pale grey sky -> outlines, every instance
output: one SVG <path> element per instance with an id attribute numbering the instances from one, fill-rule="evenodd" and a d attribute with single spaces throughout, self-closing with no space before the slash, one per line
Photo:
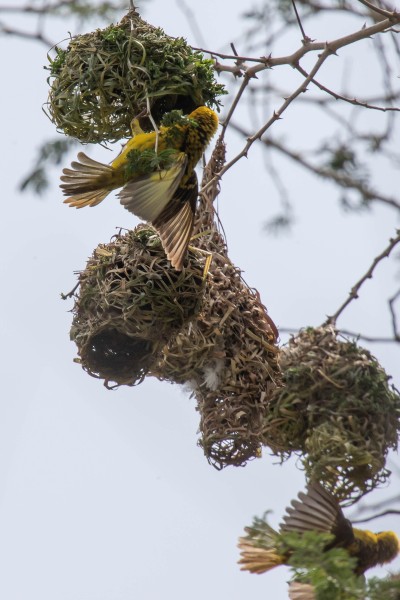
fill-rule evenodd
<path id="1" fill-rule="evenodd" d="M 45 48 L 34 43 L 0 37 L 3 90 L 0 97 L 3 140 L 1 241 L 1 354 L 2 376 L 0 411 L 0 598 L 7 600 L 197 600 L 212 598 L 285 600 L 287 572 L 284 567 L 261 577 L 239 572 L 236 541 L 253 516 L 272 508 L 271 524 L 278 525 L 284 508 L 304 485 L 304 476 L 292 461 L 281 466 L 267 455 L 238 469 L 213 470 L 196 445 L 198 421 L 194 403 L 181 388 L 149 379 L 138 387 L 109 391 L 74 364 L 75 348 L 69 337 L 72 301 L 62 302 L 59 294 L 73 288 L 75 277 L 98 242 L 107 242 L 119 226 L 130 228 L 137 223 L 112 196 L 95 209 L 76 211 L 64 206 L 58 186 L 59 169 L 52 170 L 52 188 L 41 198 L 17 192 L 17 184 L 30 168 L 39 144 L 57 133 L 40 108 L 47 97 Z M 365 216 L 345 215 L 338 207 L 335 192 L 282 160 L 276 162 L 295 201 L 297 223 L 291 235 L 275 238 L 262 232 L 262 223 L 278 211 L 278 197 L 264 176 L 264 158 L 253 148 L 249 156 L 223 177 L 219 206 L 232 258 L 244 271 L 246 282 L 258 289 L 277 327 L 317 325 L 345 299 L 350 288 L 382 249 L 397 225 L 389 209 L 374 210 Z M 396 289 L 394 261 L 385 261 L 338 325 L 376 335 L 391 333 L 384 300 Z M 204 0 L 200 3 L 189 0 L 209 48 L 228 49 L 229 42 L 239 40 L 244 23 L 238 18 L 244 4 L 238 0 Z M 153 0 L 144 6 L 143 17 L 172 35 L 182 35 L 197 44 L 176 1 Z M 284 137 L 296 132 L 301 143 L 315 135 L 320 124 L 309 110 L 302 119 L 293 107 L 276 126 Z M 393 346 L 375 345 L 370 347 L 399 386 L 399 349 Z M 50 35 L 55 39 L 65 37 L 72 24 L 59 21 Z M 282 40 L 280 50 L 286 55 L 299 46 L 299 38 Z M 230 158 L 242 147 L 238 136 L 228 135 L 228 151 Z M 294 78 L 288 67 L 271 73 L 289 86 Z M 400 528 L 395 518 L 374 522 L 374 529 Z M 393 493 L 396 484 L 369 497 L 375 501 Z M 101 148 L 92 151 L 92 156 L 110 161 L 112 154 Z M 326 23 L 312 35 L 325 40 L 330 34 Z M 253 124 L 246 110 L 240 112 L 245 123 Z M 398 181 L 387 181 L 388 188 L 399 189 Z"/>

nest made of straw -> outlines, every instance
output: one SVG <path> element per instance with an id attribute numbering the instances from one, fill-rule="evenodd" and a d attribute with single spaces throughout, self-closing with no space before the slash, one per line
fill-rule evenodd
<path id="1" fill-rule="evenodd" d="M 150 104 L 153 119 L 159 124 L 163 114 L 174 109 L 182 109 L 185 114 L 202 105 L 219 106 L 218 96 L 225 93 L 223 85 L 215 83 L 213 61 L 205 58 L 201 53 L 192 49 L 183 38 L 173 38 L 142 20 L 136 10 L 131 10 L 118 24 L 86 34 L 72 37 L 66 50 L 55 46 L 55 56 L 49 59 L 50 75 L 48 79 L 50 86 L 47 108 L 51 121 L 64 133 L 86 143 L 113 142 L 131 136 L 130 121 Z M 148 119 L 141 119 L 140 124 L 144 130 L 155 129 Z"/>
<path id="2" fill-rule="evenodd" d="M 218 234 L 214 232 L 200 239 L 202 247 L 212 253 L 212 259 L 203 294 L 201 310 L 193 321 L 186 325 L 163 349 L 161 362 L 151 374 L 168 381 L 187 384 L 195 396 L 200 417 L 200 444 L 207 458 L 219 470 L 228 465 L 242 466 L 250 459 L 259 455 L 262 439 L 263 426 L 272 392 L 280 382 L 280 372 L 278 364 L 277 331 L 256 293 L 245 284 L 238 269 L 221 250 L 223 246 Z"/>
<path id="3" fill-rule="evenodd" d="M 318 327 L 305 329 L 291 339 L 287 347 L 282 350 L 280 358 L 284 386 L 273 394 L 265 424 L 265 443 L 282 459 L 288 458 L 292 453 L 298 453 L 309 478 L 323 481 L 340 498 L 352 501 L 384 482 L 390 473 L 385 467 L 388 450 L 397 448 L 400 425 L 400 396 L 397 390 L 389 385 L 389 378 L 376 359 L 366 350 L 353 341 L 339 338 L 336 330 L 331 326 Z"/>
<path id="4" fill-rule="evenodd" d="M 163 346 L 199 309 L 203 290 L 202 267 L 195 256 L 191 257 L 190 266 L 179 272 L 172 269 L 165 255 L 158 237 L 152 227 L 141 225 L 133 231 L 115 236 L 109 244 L 101 244 L 95 249 L 84 270 L 79 275 L 80 287 L 73 310 L 74 317 L 71 329 L 71 339 L 77 344 L 80 364 L 89 374 L 105 380 L 106 387 L 112 382 L 118 385 L 134 385 L 141 382 L 151 366 L 156 362 Z"/>

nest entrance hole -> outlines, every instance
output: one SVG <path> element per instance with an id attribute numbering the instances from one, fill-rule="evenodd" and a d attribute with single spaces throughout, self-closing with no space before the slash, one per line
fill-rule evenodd
<path id="1" fill-rule="evenodd" d="M 114 328 L 110 328 L 102 331 L 93 336 L 88 340 L 86 349 L 82 354 L 82 358 L 88 370 L 107 380 L 110 378 L 129 381 L 137 379 L 141 371 L 144 371 L 147 365 L 149 354 L 151 355 L 152 343 L 148 340 L 132 337 Z"/>

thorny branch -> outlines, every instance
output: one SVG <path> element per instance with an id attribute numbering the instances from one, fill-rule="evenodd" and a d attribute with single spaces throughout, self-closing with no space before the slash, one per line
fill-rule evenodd
<path id="1" fill-rule="evenodd" d="M 364 28 L 351 34 L 326 43 L 304 40 L 302 46 L 291 55 L 276 58 L 268 57 L 262 57 L 259 63 L 249 67 L 243 62 L 242 66 L 244 79 L 232 103 L 224 122 L 220 138 L 222 140 L 235 110 L 238 105 L 243 94 L 251 79 L 256 78 L 257 74 L 266 69 L 285 64 L 291 65 L 296 69 L 302 57 L 311 52 L 321 51 L 312 69 L 299 86 L 284 101 L 279 108 L 275 110 L 269 120 L 254 134 L 247 138 L 247 142 L 240 152 L 226 164 L 219 174 L 219 178 L 241 159 L 247 156 L 250 149 L 256 140 L 261 140 L 266 131 L 277 121 L 296 98 L 307 90 L 309 83 L 314 81 L 316 75 L 329 56 L 336 55 L 338 50 L 346 46 L 389 29 L 396 23 L 400 23 L 400 14 L 393 12 L 391 16 L 369 27 Z"/>
<path id="2" fill-rule="evenodd" d="M 400 107 L 385 106 L 381 106 L 370 104 L 368 102 L 359 100 L 355 98 L 350 98 L 331 90 L 314 79 L 312 79 L 312 83 L 321 90 L 332 96 L 336 100 L 341 100 L 355 106 L 360 106 L 366 108 L 383 112 L 392 111 L 396 112 L 400 112 Z M 300 65 L 296 65 L 295 69 L 299 71 L 304 77 L 308 77 L 308 73 Z"/>
<path id="3" fill-rule="evenodd" d="M 334 314 L 328 317 L 326 324 L 330 324 L 335 325 L 338 318 L 348 305 L 354 300 L 358 298 L 358 294 L 362 286 L 367 280 L 372 278 L 374 271 L 377 266 L 384 258 L 388 257 L 397 244 L 400 242 L 400 230 L 397 230 L 397 234 L 396 237 L 390 239 L 388 246 L 375 258 L 365 274 L 356 283 L 349 292 L 349 295 L 345 302 L 340 306 Z"/>
<path id="4" fill-rule="evenodd" d="M 292 160 L 308 171 L 314 174 L 329 180 L 343 188 L 358 191 L 364 202 L 373 201 L 380 202 L 395 209 L 396 211 L 400 211 L 400 204 L 395 197 L 386 196 L 375 190 L 371 186 L 359 179 L 357 179 L 343 172 L 322 166 L 315 165 L 309 160 L 305 158 L 304 154 L 291 150 L 275 139 L 268 137 L 260 141 L 267 147 L 273 148 Z M 236 122 L 231 122 L 230 127 L 242 135 L 250 140 L 250 135 L 248 131 Z"/>
<path id="5" fill-rule="evenodd" d="M 398 341 L 400 341 L 400 333 L 398 325 L 397 318 L 394 306 L 395 302 L 400 298 L 400 290 L 399 290 L 388 300 L 389 310 L 391 315 L 393 334 L 394 334 L 394 338 Z"/>

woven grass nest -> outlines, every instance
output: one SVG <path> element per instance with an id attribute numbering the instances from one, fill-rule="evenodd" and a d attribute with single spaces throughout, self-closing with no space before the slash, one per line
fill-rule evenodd
<path id="1" fill-rule="evenodd" d="M 165 344 L 199 309 L 203 286 L 202 279 L 202 266 L 193 255 L 190 266 L 178 273 L 171 268 L 155 232 L 150 226 L 140 225 L 133 231 L 115 236 L 109 244 L 101 244 L 95 249 L 84 270 L 79 275 L 80 288 L 73 310 L 74 315 L 70 335 L 77 345 L 80 364 L 90 375 L 104 380 L 106 387 L 115 387 L 119 385 L 134 385 L 142 381 Z"/>
<path id="2" fill-rule="evenodd" d="M 218 180 L 212 176 L 219 172 L 226 156 L 224 145 L 220 142 L 216 147 L 203 175 L 203 186 L 213 178 L 212 184 L 200 196 L 193 236 L 183 270 L 179 273 L 172 269 L 155 231 L 147 225 L 140 225 L 134 231 L 115 236 L 109 244 L 99 244 L 79 278 L 79 291 L 76 295 L 71 337 L 77 343 L 80 364 L 90 374 L 104 380 L 106 385 L 133 385 L 141 382 L 146 375 L 189 386 L 196 399 L 200 418 L 200 443 L 208 460 L 219 469 L 229 465 L 243 465 L 250 459 L 259 455 L 263 440 L 264 425 L 272 393 L 281 381 L 277 344 L 278 332 L 256 292 L 247 286 L 238 270 L 228 258 L 225 242 L 216 225 L 213 203 L 219 188 Z"/>
<path id="3" fill-rule="evenodd" d="M 188 385 L 196 398 L 200 419 L 201 445 L 208 460 L 219 469 L 228 465 L 242 465 L 259 454 L 264 423 L 271 394 L 280 381 L 280 370 L 278 364 L 277 331 L 257 296 L 243 281 L 238 270 L 225 255 L 218 252 L 209 235 L 204 245 L 209 249 L 214 248 L 210 268 L 203 282 L 203 274 L 207 253 L 190 249 L 185 267 L 179 274 L 171 268 L 155 232 L 148 226 L 142 225 L 132 232 L 115 236 L 110 244 L 100 244 L 79 276 L 80 289 L 75 301 L 71 337 L 78 346 L 79 362 L 90 375 L 103 379 L 107 387 L 139 384 L 147 374 L 163 380 Z"/>
<path id="4" fill-rule="evenodd" d="M 173 38 L 142 20 L 136 10 L 131 10 L 119 24 L 72 38 L 66 50 L 55 47 L 53 56 L 49 58 L 50 75 L 48 79 L 50 86 L 47 108 L 50 118 L 60 131 L 85 143 L 114 142 L 131 136 L 130 121 L 146 109 L 148 99 L 154 120 L 158 124 L 165 113 L 175 109 L 181 109 L 187 114 L 202 104 L 219 107 L 218 96 L 225 93 L 223 85 L 215 83 L 213 61 L 205 58 L 201 53 L 192 49 L 183 38 Z M 153 125 L 146 117 L 139 122 L 144 130 L 154 130 Z"/>
<path id="5" fill-rule="evenodd" d="M 368 351 L 354 342 L 339 338 L 336 330 L 331 326 L 305 329 L 291 339 L 287 347 L 282 350 L 280 358 L 284 386 L 273 394 L 265 424 L 265 442 L 282 460 L 294 453 L 300 454 L 302 463 L 309 478 L 322 481 L 336 493 L 338 497 L 351 502 L 387 480 L 390 473 L 385 466 L 388 449 L 397 449 L 400 426 L 400 396 L 397 390 L 388 384 L 389 378 L 378 362 Z"/>
<path id="6" fill-rule="evenodd" d="M 263 426 L 272 392 L 280 383 L 280 370 L 278 365 L 277 330 L 260 301 L 259 296 L 244 283 L 238 270 L 221 250 L 222 243 L 218 233 L 214 232 L 203 243 L 203 247 L 212 252 L 212 260 L 203 294 L 201 310 L 162 350 L 162 359 L 151 373 L 160 379 L 187 385 L 195 397 L 200 415 L 200 444 L 208 460 L 218 469 L 231 465 L 239 466 L 259 455 L 262 443 Z"/>

